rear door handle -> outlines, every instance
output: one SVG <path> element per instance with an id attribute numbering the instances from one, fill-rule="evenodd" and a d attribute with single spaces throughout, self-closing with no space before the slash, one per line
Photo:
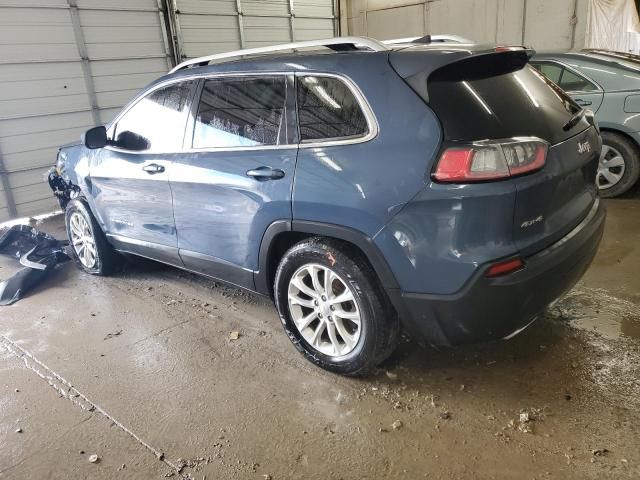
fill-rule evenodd
<path id="1" fill-rule="evenodd" d="M 257 168 L 249 170 L 246 173 L 247 176 L 255 178 L 260 180 L 282 179 L 285 175 L 284 171 L 266 166 L 262 166 Z"/>
<path id="2" fill-rule="evenodd" d="M 163 173 L 165 170 L 164 166 L 158 164 L 153 163 L 145 165 L 143 165 L 142 170 L 150 174 Z"/>
<path id="3" fill-rule="evenodd" d="M 577 104 L 584 107 L 584 106 L 588 106 L 592 105 L 592 101 L 588 100 L 581 99 L 577 99 L 575 100 Z"/>

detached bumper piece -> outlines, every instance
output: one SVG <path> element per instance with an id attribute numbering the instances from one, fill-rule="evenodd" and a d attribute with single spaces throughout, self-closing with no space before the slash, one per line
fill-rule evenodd
<path id="1" fill-rule="evenodd" d="M 10 228 L 0 236 L 0 253 L 17 259 L 24 267 L 8 279 L 0 282 L 0 306 L 10 305 L 16 302 L 27 292 L 47 278 L 56 266 L 70 259 L 64 249 L 68 242 L 62 242 L 47 234 L 25 225 L 17 225 Z"/>

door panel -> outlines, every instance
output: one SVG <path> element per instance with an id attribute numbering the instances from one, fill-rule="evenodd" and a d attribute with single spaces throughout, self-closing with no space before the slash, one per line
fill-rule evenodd
<path id="1" fill-rule="evenodd" d="M 202 81 L 199 104 L 193 106 L 187 133 L 190 137 L 186 146 L 191 148 L 190 152 L 174 162 L 169 178 L 172 191 L 179 252 L 185 267 L 247 288 L 254 288 L 253 273 L 258 270 L 258 254 L 262 238 L 268 226 L 276 220 L 291 219 L 291 194 L 298 146 L 293 142 L 288 96 L 289 84 L 293 84 L 293 76 L 266 74 L 254 77 L 239 76 L 216 77 Z"/>
<path id="2" fill-rule="evenodd" d="M 174 210 L 180 253 L 186 267 L 252 289 L 253 274 L 258 268 L 258 252 L 262 237 L 268 226 L 275 220 L 291 218 L 291 190 L 297 151 L 295 147 L 290 149 L 191 153 L 188 157 L 175 162 L 170 178 L 174 199 Z M 285 175 L 281 179 L 261 180 L 248 176 L 246 172 L 261 166 L 268 166 L 282 171 Z"/>
<path id="3" fill-rule="evenodd" d="M 598 111 L 603 101 L 603 92 L 568 92 L 569 94 L 581 107 L 591 109 L 595 114 Z"/>
<path id="4" fill-rule="evenodd" d="M 96 208 L 104 225 L 105 234 L 123 237 L 121 243 L 129 239 L 133 242 L 129 251 L 157 258 L 146 248 L 144 242 L 177 248 L 177 239 L 175 225 L 172 212 L 172 200 L 168 177 L 172 162 L 172 156 L 159 154 L 141 154 L 103 149 L 94 157 L 91 167 L 92 194 Z M 166 254 L 158 250 L 159 259 L 173 263 L 178 259 L 177 251 L 167 259 Z M 164 172 L 152 173 L 146 172 L 143 168 L 150 165 L 157 165 L 164 168 Z"/>
<path id="5" fill-rule="evenodd" d="M 96 210 L 107 234 L 113 237 L 118 248 L 170 263 L 181 264 L 177 251 L 177 240 L 169 178 L 172 163 L 182 149 L 191 98 L 196 86 L 196 81 L 182 81 L 153 89 L 138 99 L 119 116 L 109 130 L 110 146 L 96 152 L 90 166 L 91 192 Z"/>

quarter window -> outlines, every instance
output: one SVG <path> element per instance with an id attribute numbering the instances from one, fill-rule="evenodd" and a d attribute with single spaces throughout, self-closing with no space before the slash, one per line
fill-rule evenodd
<path id="1" fill-rule="evenodd" d="M 174 84 L 155 90 L 140 100 L 124 114 L 115 127 L 114 136 L 115 146 L 128 150 L 141 151 L 170 152 L 181 150 L 186 122 L 186 111 L 189 94 L 193 85 L 193 80 Z"/>
<path id="2" fill-rule="evenodd" d="M 564 90 L 568 92 L 582 92 L 595 91 L 599 90 L 598 86 L 582 76 L 577 74 L 570 70 L 554 63 L 536 62 L 531 65 Z"/>
<path id="3" fill-rule="evenodd" d="M 285 142 L 285 130 L 284 111 L 286 86 L 284 77 L 263 77 L 259 78 L 218 78 L 205 80 L 197 112 L 193 137 L 193 148 L 214 148 L 274 145 Z"/>
<path id="4" fill-rule="evenodd" d="M 560 87 L 566 91 L 572 92 L 579 92 L 594 91 L 599 89 L 594 84 L 585 78 L 574 73 L 568 69 L 564 69 L 559 84 Z"/>
<path id="5" fill-rule="evenodd" d="M 367 134 L 368 128 L 366 118 L 355 96 L 344 82 L 336 78 L 317 76 L 302 76 L 297 78 L 297 94 L 298 114 L 301 142 L 310 141 L 359 137 Z"/>
<path id="6" fill-rule="evenodd" d="M 560 79 L 562 74 L 563 68 L 558 65 L 552 64 L 543 63 L 541 64 L 534 64 L 535 69 L 536 68 L 548 78 L 555 83 L 558 84 L 560 83 Z"/>

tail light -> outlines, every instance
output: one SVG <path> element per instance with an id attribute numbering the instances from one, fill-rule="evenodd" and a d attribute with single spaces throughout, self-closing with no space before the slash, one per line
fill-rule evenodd
<path id="1" fill-rule="evenodd" d="M 504 141 L 484 141 L 466 145 L 454 146 L 446 149 L 442 154 L 438 162 L 436 170 L 432 175 L 433 179 L 441 182 L 462 183 L 502 179 L 535 171 L 544 167 L 548 149 L 548 145 L 545 141 L 535 138 L 521 138 Z"/>

